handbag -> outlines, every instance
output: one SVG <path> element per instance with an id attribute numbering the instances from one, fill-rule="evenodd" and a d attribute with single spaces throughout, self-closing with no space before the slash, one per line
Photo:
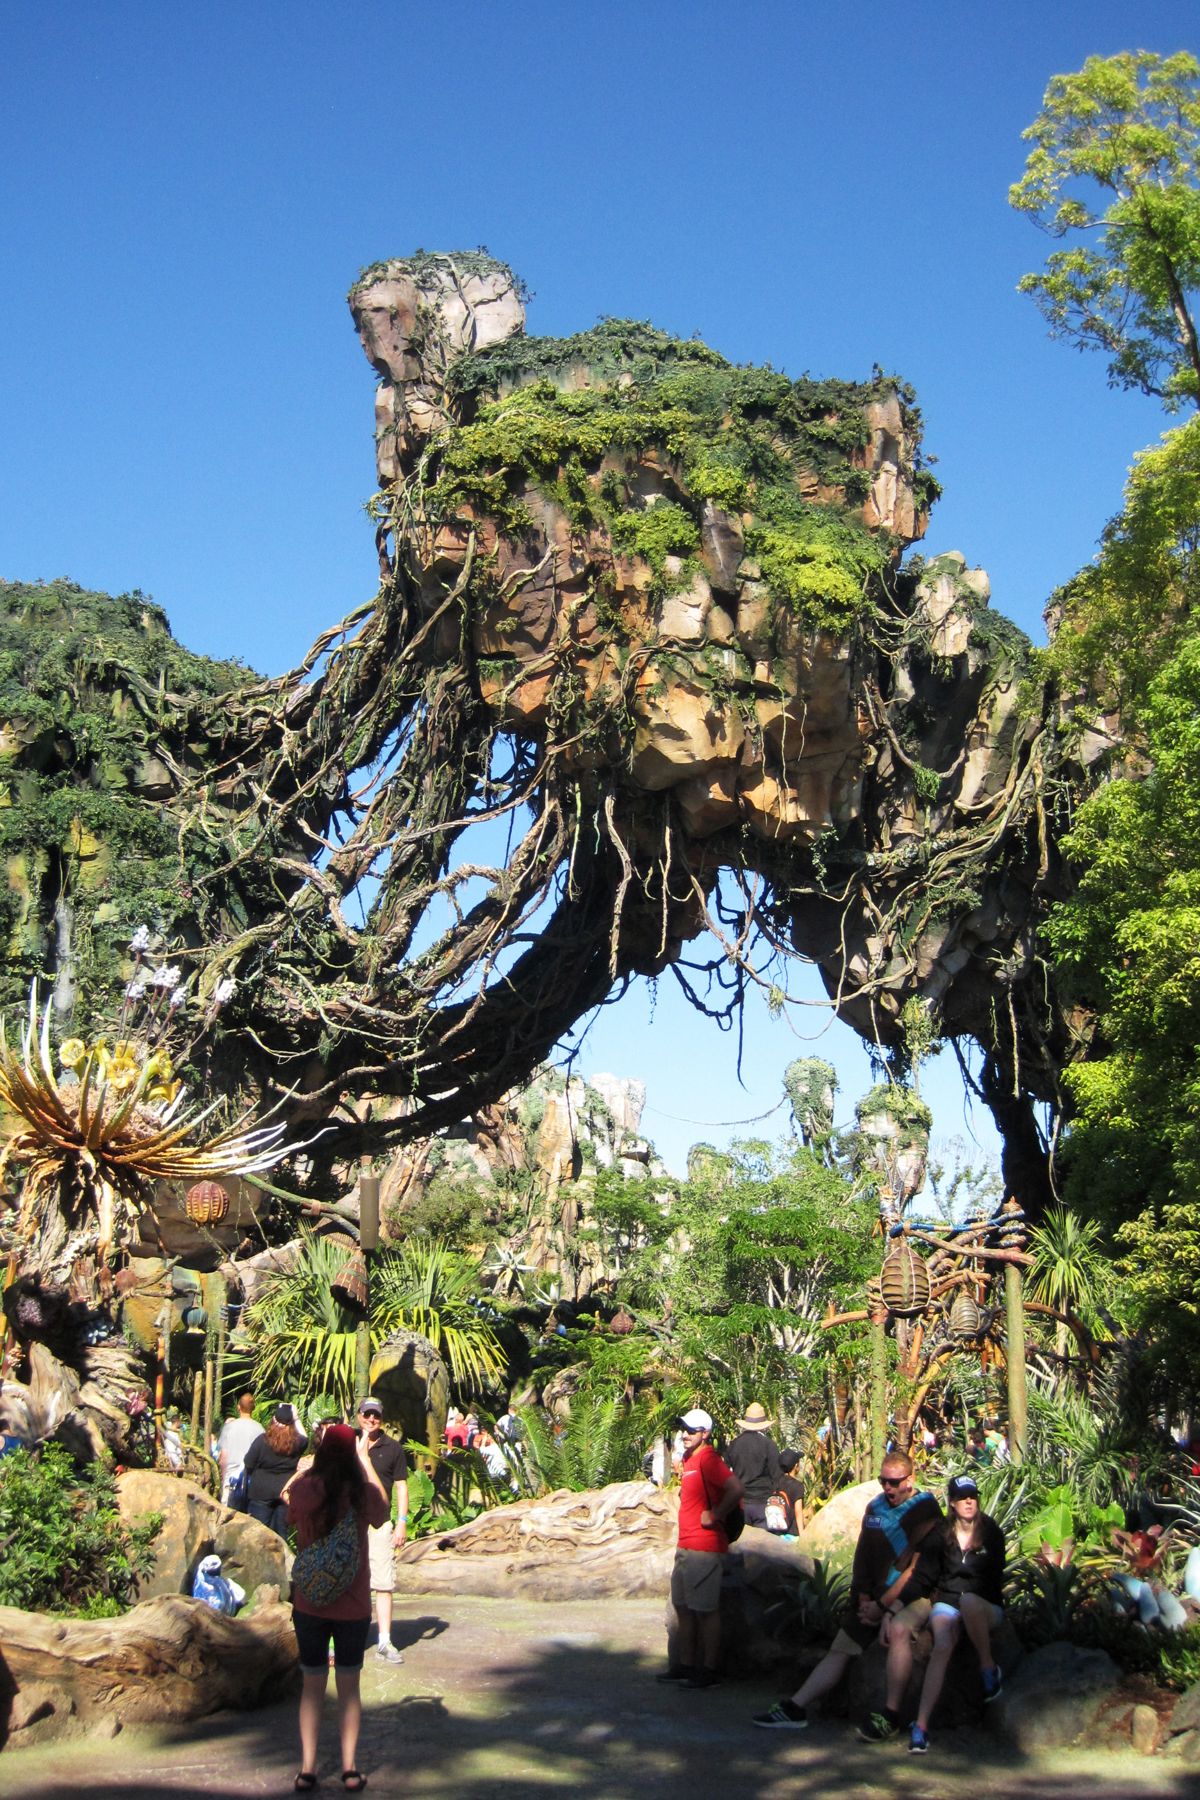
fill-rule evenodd
<path id="1" fill-rule="evenodd" d="M 329 1532 L 298 1552 L 293 1563 L 292 1578 L 294 1587 L 313 1608 L 325 1608 L 346 1594 L 353 1583 L 359 1568 L 359 1537 L 357 1516 L 351 1507 Z"/>

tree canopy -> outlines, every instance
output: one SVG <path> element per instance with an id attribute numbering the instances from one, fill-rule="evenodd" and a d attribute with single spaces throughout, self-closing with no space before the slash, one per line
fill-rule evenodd
<path id="1" fill-rule="evenodd" d="M 1166 57 L 1142 51 L 1088 59 L 1080 72 L 1054 76 L 1045 93 L 1042 112 L 1023 135 L 1034 143 L 1023 178 L 1010 189 L 1011 203 L 1068 246 L 1049 255 L 1044 272 L 1026 275 L 1019 286 L 1036 299 L 1055 335 L 1108 354 L 1110 382 L 1162 398 L 1168 406 L 1200 402 L 1200 345 L 1195 324 L 1200 268 L 1200 63 L 1185 51 Z"/>

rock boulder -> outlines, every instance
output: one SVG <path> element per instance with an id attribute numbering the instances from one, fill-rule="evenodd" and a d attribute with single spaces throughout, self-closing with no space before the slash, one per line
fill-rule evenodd
<path id="1" fill-rule="evenodd" d="M 297 1649 L 289 1608 L 278 1603 L 261 1606 L 244 1618 L 226 1619 L 201 1602 L 175 1594 L 144 1601 L 119 1619 L 73 1620 L 0 1607 L 0 1742 L 12 1747 L 78 1732 L 112 1732 L 123 1724 L 177 1722 L 196 1719 L 223 1708 L 249 1709 L 278 1700 L 298 1685 Z"/>
<path id="2" fill-rule="evenodd" d="M 550 1601 L 562 1598 L 666 1594 L 675 1545 L 678 1496 L 643 1481 L 630 1481 L 587 1492 L 560 1491 L 495 1509 L 452 1531 L 406 1545 L 396 1558 L 396 1592 L 415 1593 L 451 1588 L 457 1593 L 502 1597 L 518 1588 L 527 1597 Z"/>
<path id="3" fill-rule="evenodd" d="M 130 1525 L 156 1512 L 163 1516 L 163 1526 L 155 1542 L 155 1567 L 142 1589 L 143 1600 L 162 1595 L 190 1593 L 191 1582 L 200 1559 L 212 1553 L 221 1557 L 224 1573 L 251 1594 L 263 1583 L 286 1589 L 290 1557 L 282 1539 L 256 1520 L 221 1505 L 192 1483 L 159 1471 L 128 1469 L 118 1477 L 118 1503 L 122 1519 Z"/>
<path id="4" fill-rule="evenodd" d="M 1004 1692 L 991 1709 L 1004 1735 L 1024 1754 L 1067 1747 L 1087 1737 L 1094 1726 L 1105 1703 L 1120 1682 L 1119 1671 L 1110 1657 L 1101 1650 L 1087 1649 L 1065 1642 L 1054 1642 L 1030 1653 L 1013 1676 L 1006 1675 Z"/>

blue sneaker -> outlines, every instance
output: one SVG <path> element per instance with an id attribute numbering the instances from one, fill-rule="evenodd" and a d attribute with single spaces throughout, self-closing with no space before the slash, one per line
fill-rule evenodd
<path id="1" fill-rule="evenodd" d="M 929 1741 L 927 1733 L 918 1725 L 914 1723 L 910 1729 L 909 1753 L 914 1754 L 927 1754 L 929 1749 Z"/>
<path id="2" fill-rule="evenodd" d="M 989 1703 L 995 1700 L 1000 1694 L 1002 1690 L 1002 1670 L 998 1664 L 989 1669 L 981 1672 L 984 1702 Z"/>

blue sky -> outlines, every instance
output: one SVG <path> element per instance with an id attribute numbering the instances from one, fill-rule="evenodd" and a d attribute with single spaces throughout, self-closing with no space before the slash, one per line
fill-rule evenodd
<path id="1" fill-rule="evenodd" d="M 361 509 L 373 486 L 371 374 L 353 335 L 343 296 L 360 267 L 384 255 L 486 244 L 534 289 L 530 330 L 566 334 L 611 313 L 699 335 L 731 358 L 821 375 L 864 377 L 876 362 L 915 384 L 944 489 L 925 549 L 958 548 L 991 573 L 994 604 L 1037 637 L 1045 598 L 1091 554 L 1133 453 L 1166 425 L 1150 402 L 1108 391 L 1101 360 L 1049 342 L 1037 310 L 1013 290 L 1047 245 L 1005 202 L 1025 160 L 1020 135 L 1052 74 L 1124 48 L 1198 49 L 1194 4 L 925 4 L 855 13 L 807 5 L 668 0 L 442 5 L 373 0 L 175 6 L 136 0 L 38 6 L 4 0 L 0 93 L 0 417 L 0 575 L 151 592 L 190 647 L 276 672 L 375 587 L 371 531 Z M 746 1087 L 738 1086 L 731 1044 L 674 1004 L 663 980 L 653 1020 L 645 991 L 602 1016 L 579 1066 L 644 1076 L 651 1092 L 646 1126 L 674 1163 L 713 1120 L 751 1117 L 777 1103 L 783 1064 L 809 1047 L 839 1063 L 847 1104 L 866 1086 L 865 1061 L 842 1031 L 808 1047 L 757 1013 L 749 1020 Z M 963 1130 L 957 1081 L 933 1072 L 938 1132 Z"/>

